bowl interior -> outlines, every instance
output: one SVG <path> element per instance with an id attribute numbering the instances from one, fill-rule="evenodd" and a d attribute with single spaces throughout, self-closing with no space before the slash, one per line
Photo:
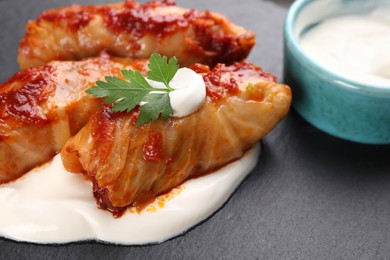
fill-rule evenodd
<path id="1" fill-rule="evenodd" d="M 327 77 L 332 78 L 341 82 L 347 87 L 358 89 L 361 91 L 378 92 L 377 94 L 390 94 L 390 88 L 386 86 L 373 85 L 371 86 L 351 80 L 342 76 L 334 74 L 334 73 L 325 69 L 312 59 L 307 56 L 300 46 L 300 40 L 308 31 L 323 21 L 330 18 L 350 14 L 363 14 L 368 13 L 376 8 L 390 8 L 390 0 L 297 0 L 290 9 L 286 19 L 285 29 L 286 36 L 299 56 L 300 59 L 308 63 Z"/>

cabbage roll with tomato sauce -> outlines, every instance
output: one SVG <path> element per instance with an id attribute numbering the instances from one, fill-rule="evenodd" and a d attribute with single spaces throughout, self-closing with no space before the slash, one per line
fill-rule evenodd
<path id="1" fill-rule="evenodd" d="M 103 80 L 105 76 L 109 75 L 121 77 L 121 69 L 133 69 L 146 72 L 148 60 L 138 60 L 111 58 L 104 53 L 99 57 L 86 59 L 82 61 L 52 62 L 42 67 L 29 69 L 17 73 L 7 81 L 0 85 L 0 183 L 8 182 L 16 179 L 32 168 L 49 160 L 56 154 L 60 152 L 66 141 L 86 124 L 90 116 L 101 108 L 101 101 L 84 91 L 94 85 L 97 80 Z"/>
<path id="2" fill-rule="evenodd" d="M 105 106 L 91 117 L 86 126 L 66 143 L 61 153 L 64 166 L 68 171 L 85 174 L 93 183 L 93 191 L 99 206 L 112 212 L 116 216 L 120 216 L 128 206 L 141 208 L 148 204 L 157 196 L 164 193 L 181 184 L 188 179 L 207 174 L 239 158 L 273 128 L 289 111 L 291 100 L 291 92 L 289 87 L 275 82 L 275 77 L 262 71 L 258 66 L 244 62 L 227 66 L 219 64 L 211 70 L 207 66 L 196 64 L 192 68 L 202 75 L 206 85 L 206 99 L 197 111 L 183 118 L 170 117 L 167 121 L 158 120 L 141 126 L 135 125 L 140 108 L 135 108 L 129 113 L 112 112 L 109 106 Z"/>
<path id="3" fill-rule="evenodd" d="M 190 10 L 176 6 L 173 1 L 166 0 L 140 4 L 133 1 L 128 1 L 114 4 L 82 6 L 76 5 L 44 11 L 35 21 L 30 21 L 26 27 L 26 34 L 20 43 L 18 51 L 18 62 L 22 70 L 32 66 L 41 66 L 52 60 L 77 60 L 95 55 L 103 50 L 114 56 L 136 58 L 148 58 L 152 53 L 156 52 L 169 57 L 175 56 L 179 59 L 182 66 L 188 66 L 198 62 L 213 66 L 218 62 L 223 63 L 230 63 L 245 59 L 255 42 L 255 34 L 234 24 L 222 15 L 207 11 Z"/>

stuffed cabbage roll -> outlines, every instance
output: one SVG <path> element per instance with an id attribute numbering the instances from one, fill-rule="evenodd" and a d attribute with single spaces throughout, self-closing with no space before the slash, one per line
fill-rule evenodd
<path id="1" fill-rule="evenodd" d="M 123 3 L 111 4 L 96 6 L 82 6 L 76 5 L 45 11 L 34 21 L 30 21 L 26 28 L 26 36 L 20 41 L 18 61 L 22 70 L 31 66 L 41 66 L 52 60 L 76 60 L 87 57 L 95 56 L 98 52 L 105 50 L 112 55 L 121 57 L 142 58 L 147 58 L 154 52 L 169 56 L 176 56 L 180 61 L 182 66 L 187 66 L 197 62 L 214 65 L 218 62 L 225 63 L 230 63 L 244 59 L 248 54 L 254 44 L 255 35 L 241 27 L 235 25 L 222 15 L 207 11 L 188 10 L 175 5 L 173 1 L 152 2 L 143 4 L 139 4 L 134 1 L 127 1 Z"/>
<path id="2" fill-rule="evenodd" d="M 98 80 L 103 80 L 106 75 L 121 76 L 120 69 L 136 69 L 142 71 L 147 68 L 147 60 L 134 61 L 126 59 L 120 59 L 112 60 L 108 55 L 76 62 L 52 62 L 43 67 L 30 69 L 17 73 L 6 82 L 0 85 L 0 183 L 8 182 L 17 178 L 37 165 L 47 161 L 60 151 L 65 142 L 83 126 L 87 123 L 88 118 L 101 107 L 101 101 L 86 93 L 85 90 L 91 87 Z"/>
<path id="3" fill-rule="evenodd" d="M 112 212 L 118 216 L 128 206 L 143 207 L 159 195 L 179 185 L 188 179 L 209 173 L 239 158 L 274 127 L 288 112 L 291 100 L 291 92 L 288 86 L 276 83 L 273 76 L 264 72 L 258 67 L 252 64 L 242 62 L 227 66 L 219 64 L 210 71 L 207 66 L 195 65 L 193 69 L 202 74 L 206 85 L 207 98 L 198 111 L 183 118 L 171 118 L 164 122 L 160 119 L 141 126 L 135 125 L 140 108 L 135 108 L 129 113 L 112 112 L 109 106 L 105 106 L 92 116 L 86 126 L 66 143 L 61 153 L 65 168 L 69 171 L 87 175 L 93 183 L 93 191 L 99 206 Z"/>

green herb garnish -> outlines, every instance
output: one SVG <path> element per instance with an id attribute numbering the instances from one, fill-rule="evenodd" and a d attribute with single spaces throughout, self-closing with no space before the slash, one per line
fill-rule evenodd
<path id="1" fill-rule="evenodd" d="M 163 83 L 166 88 L 155 88 L 149 84 L 139 71 L 125 70 L 120 71 L 126 80 L 121 79 L 117 77 L 106 76 L 105 81 L 97 81 L 96 85 L 87 90 L 86 92 L 99 98 L 104 98 L 103 102 L 106 104 L 114 104 L 112 111 L 117 112 L 121 112 L 125 111 L 129 112 L 142 102 L 145 102 L 140 107 L 140 111 L 136 124 L 137 126 L 148 123 L 152 120 L 155 121 L 161 116 L 162 121 L 166 120 L 174 113 L 170 103 L 169 92 L 174 91 L 169 84 L 179 68 L 177 59 L 173 57 L 167 61 L 167 57 L 155 53 L 151 55 L 148 66 L 150 70 L 147 75 L 148 79 Z"/>

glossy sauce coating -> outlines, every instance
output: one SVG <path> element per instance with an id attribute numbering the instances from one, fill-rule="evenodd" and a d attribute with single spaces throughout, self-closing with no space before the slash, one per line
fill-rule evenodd
<path id="1" fill-rule="evenodd" d="M 144 72 L 147 65 L 147 60 L 137 60 L 112 58 L 103 53 L 98 57 L 76 62 L 52 62 L 45 66 L 36 68 L 32 68 L 17 73 L 4 83 L 0 85 L 0 183 L 8 182 L 16 179 L 32 168 L 47 161 L 59 152 L 69 137 L 77 133 L 86 123 L 91 115 L 102 107 L 102 102 L 84 91 L 93 86 L 97 80 L 102 80 L 107 75 L 121 76 L 121 69 L 137 69 Z"/>
<path id="2" fill-rule="evenodd" d="M 94 194 L 101 208 L 108 210 L 118 217 L 127 206 L 142 209 L 158 196 L 169 191 L 186 180 L 207 174 L 239 158 L 266 133 L 287 113 L 291 99 L 290 89 L 286 86 L 275 83 L 276 78 L 252 64 L 242 62 L 227 66 L 220 64 L 210 70 L 208 66 L 197 64 L 191 67 L 202 75 L 206 84 L 206 99 L 202 106 L 194 113 L 182 118 L 171 118 L 164 122 L 160 120 L 136 127 L 135 123 L 140 108 L 135 108 L 129 113 L 115 113 L 105 108 L 95 114 L 86 126 L 74 137 L 70 139 L 61 154 L 67 171 L 77 171 L 81 168 L 94 182 Z"/>
<path id="3" fill-rule="evenodd" d="M 145 141 L 145 143 L 143 147 L 144 156 L 143 157 L 146 161 L 157 162 L 161 161 L 163 158 L 163 138 L 161 132 L 155 131 L 154 131 L 150 133 L 148 137 Z"/>
<path id="4" fill-rule="evenodd" d="M 89 23 L 93 16 L 94 11 L 95 12 L 99 10 L 93 6 L 90 6 L 86 8 L 82 8 L 81 6 L 75 4 L 70 6 L 75 12 L 70 12 L 65 9 L 61 10 L 58 12 L 44 11 L 37 19 L 38 23 L 44 20 L 53 22 L 58 23 L 62 21 L 67 22 L 70 29 L 76 31 L 84 27 Z"/>
<path id="5" fill-rule="evenodd" d="M 56 87 L 54 82 L 51 77 L 51 74 L 55 73 L 55 69 L 51 66 L 47 65 L 40 70 L 35 68 L 31 68 L 27 70 L 17 73 L 7 81 L 0 85 L 0 119 L 6 120 L 12 118 L 19 120 L 21 122 L 31 124 L 48 124 L 53 118 L 41 111 L 40 107 L 49 97 L 53 95 Z M 13 82 L 21 82 L 20 86 L 12 88 L 8 86 Z"/>
<path id="6" fill-rule="evenodd" d="M 104 6 L 83 6 L 74 4 L 66 8 L 62 8 L 45 11 L 37 18 L 37 22 L 47 21 L 59 24 L 63 22 L 67 23 L 70 29 L 75 31 L 79 30 L 88 25 L 96 14 L 102 15 L 105 25 L 117 34 L 124 33 L 134 33 L 133 36 L 140 37 L 146 33 L 151 32 L 161 35 L 174 31 L 179 28 L 185 28 L 189 26 L 189 22 L 193 20 L 193 16 L 189 15 L 192 11 L 187 12 L 181 17 L 173 17 L 161 15 L 154 16 L 153 13 L 156 8 L 166 6 L 173 6 L 176 4 L 172 1 L 151 2 L 140 5 L 133 1 L 128 1 L 122 6 L 118 5 Z"/>
<path id="7" fill-rule="evenodd" d="M 18 52 L 18 62 L 22 68 L 41 65 L 53 60 L 76 60 L 95 55 L 104 49 L 112 55 L 120 57 L 147 58 L 154 52 L 169 56 L 175 56 L 179 59 L 182 66 L 188 66 L 194 63 L 198 62 L 213 66 L 218 62 L 230 64 L 235 61 L 243 60 L 248 54 L 255 42 L 255 35 L 251 32 L 234 24 L 224 16 L 208 11 L 201 11 L 182 8 L 175 5 L 174 1 L 154 1 L 142 4 L 131 1 L 123 3 L 110 4 L 98 6 L 94 5 L 84 6 L 76 5 L 44 11 L 35 21 L 30 21 L 26 28 L 26 36 L 21 40 Z"/>
<path id="8" fill-rule="evenodd" d="M 212 70 L 207 66 L 200 64 L 196 64 L 190 67 L 199 73 L 203 74 L 203 77 L 206 84 L 207 96 L 216 101 L 216 100 L 220 99 L 225 96 L 232 95 L 237 95 L 239 92 L 239 87 L 237 82 L 243 82 L 247 80 L 252 77 L 263 79 L 270 82 L 276 82 L 276 77 L 271 74 L 265 72 L 259 67 L 253 64 L 245 62 L 237 62 L 230 66 L 227 66 L 223 64 L 217 64 Z M 229 73 L 232 77 L 228 78 L 226 77 L 226 73 Z"/>

